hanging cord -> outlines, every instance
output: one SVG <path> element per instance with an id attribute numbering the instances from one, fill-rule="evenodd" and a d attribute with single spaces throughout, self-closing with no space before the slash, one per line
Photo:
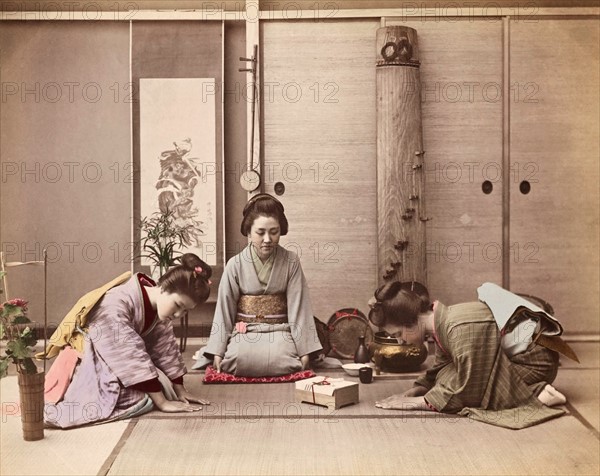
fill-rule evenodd
<path id="1" fill-rule="evenodd" d="M 254 47 L 252 70 L 253 81 L 252 86 L 252 94 L 253 94 L 251 110 L 252 119 L 251 136 L 251 166 L 252 170 L 255 170 L 254 159 L 254 143 L 255 133 L 256 111 L 256 105 L 258 92 L 256 83 L 257 75 L 257 63 L 258 45 L 255 44 Z"/>
<path id="2" fill-rule="evenodd" d="M 44 356 L 43 363 L 44 375 L 46 372 L 46 366 L 47 358 L 46 354 L 47 344 L 47 251 L 44 247 L 43 254 L 44 281 L 44 344 L 43 348 Z"/>
<path id="3" fill-rule="evenodd" d="M 250 58 L 240 57 L 240 61 L 244 61 L 251 62 L 251 67 L 239 69 L 240 72 L 252 72 L 252 101 L 251 112 L 252 118 L 250 144 L 250 170 L 255 170 L 254 159 L 254 141 L 255 133 L 256 111 L 256 106 L 258 91 L 256 83 L 257 77 L 257 65 L 258 45 L 254 44 L 253 56 Z"/>

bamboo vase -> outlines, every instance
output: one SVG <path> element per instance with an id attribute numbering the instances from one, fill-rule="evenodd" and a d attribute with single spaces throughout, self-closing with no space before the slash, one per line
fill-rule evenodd
<path id="1" fill-rule="evenodd" d="M 22 429 L 23 427 L 23 438 L 27 441 L 36 441 L 44 438 L 44 390 L 45 372 L 39 372 L 36 374 L 26 374 L 18 373 L 18 381 L 20 398 Z"/>

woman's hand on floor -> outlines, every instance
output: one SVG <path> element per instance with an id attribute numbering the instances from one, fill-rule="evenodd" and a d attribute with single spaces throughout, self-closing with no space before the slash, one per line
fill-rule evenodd
<path id="1" fill-rule="evenodd" d="M 205 405 L 209 405 L 210 403 L 208 400 L 202 399 L 192 394 L 188 391 L 186 389 L 183 385 L 176 384 L 173 386 L 176 394 L 179 400 L 184 403 L 197 403 Z"/>
<path id="2" fill-rule="evenodd" d="M 431 410 L 425 401 L 424 397 L 420 396 L 416 397 L 412 397 L 401 395 L 393 395 L 385 399 L 376 402 L 375 406 L 379 408 L 412 411 L 420 410 L 431 411 Z"/>
<path id="3" fill-rule="evenodd" d="M 152 400 L 154 404 L 160 411 L 165 412 L 171 413 L 176 412 L 191 412 L 198 411 L 202 409 L 202 407 L 198 405 L 194 405 L 180 401 L 176 401 L 168 400 L 165 396 L 162 392 L 149 392 L 148 394 Z"/>
<path id="4" fill-rule="evenodd" d="M 300 358 L 302 365 L 302 370 L 306 370 L 308 368 L 309 364 L 310 357 L 309 354 L 307 354 L 300 357 Z"/>
<path id="5" fill-rule="evenodd" d="M 407 397 L 416 397 L 423 396 L 428 392 L 427 388 L 421 385 L 416 385 L 403 393 L 402 396 Z"/>
<path id="6" fill-rule="evenodd" d="M 185 403 L 180 401 L 176 401 L 166 400 L 159 408 L 160 411 L 169 413 L 184 412 L 192 412 L 201 410 L 203 406 L 188 404 L 190 403 Z"/>

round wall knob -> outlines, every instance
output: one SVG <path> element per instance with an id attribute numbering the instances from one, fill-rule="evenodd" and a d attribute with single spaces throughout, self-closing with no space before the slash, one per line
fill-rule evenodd
<path id="1" fill-rule="evenodd" d="M 531 191 L 531 186 L 529 182 L 525 180 L 520 183 L 519 188 L 522 194 L 526 195 L 527 194 Z"/>
<path id="2" fill-rule="evenodd" d="M 280 182 L 276 182 L 274 186 L 274 190 L 276 194 L 276 195 L 280 196 L 284 194 L 285 190 L 285 186 L 284 183 Z"/>
<path id="3" fill-rule="evenodd" d="M 484 194 L 490 194 L 493 190 L 493 184 L 491 181 L 487 180 L 482 183 L 482 190 Z"/>

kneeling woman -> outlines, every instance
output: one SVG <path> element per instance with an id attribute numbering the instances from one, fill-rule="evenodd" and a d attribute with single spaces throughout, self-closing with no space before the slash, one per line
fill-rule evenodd
<path id="1" fill-rule="evenodd" d="M 247 377 L 264 377 L 285 375 L 305 369 L 309 362 L 309 354 L 321 349 L 314 322 L 307 284 L 297 255 L 278 245 L 280 236 L 287 234 L 288 224 L 283 205 L 275 198 L 267 194 L 259 194 L 251 199 L 244 208 L 241 233 L 250 238 L 250 244 L 227 262 L 220 285 L 211 336 L 195 368 L 199 367 L 203 362 L 212 360 L 217 371 Z"/>
<path id="2" fill-rule="evenodd" d="M 413 387 L 401 395 L 394 395 L 376 403 L 377 407 L 389 409 L 433 411 L 466 415 L 481 421 L 511 428 L 522 428 L 564 414 L 562 410 L 548 407 L 566 403 L 565 397 L 550 385 L 557 375 L 558 353 L 533 342 L 526 351 L 508 357 L 501 347 L 501 335 L 494 317 L 487 305 L 481 302 L 466 303 L 448 306 L 436 301 L 431 309 L 427 290 L 422 284 L 391 282 L 378 289 L 369 303 L 371 310 L 369 317 L 372 323 L 410 344 L 420 345 L 427 334 L 433 336 L 436 343 L 434 366 L 415 382 Z"/>
<path id="3" fill-rule="evenodd" d="M 211 268 L 193 254 L 184 254 L 180 264 L 172 268 L 160 278 L 157 287 L 151 279 L 140 273 L 113 287 L 111 283 L 83 297 L 74 309 L 78 314 L 73 322 L 79 322 L 86 307 L 79 311 L 84 301 L 95 303 L 87 315 L 85 330 L 78 329 L 83 333 L 83 354 L 70 382 L 68 378 L 77 360 L 75 350 L 67 347 L 61 351 L 46 378 L 46 402 L 45 416 L 47 425 L 64 428 L 131 417 L 147 412 L 155 406 L 162 412 L 182 412 L 199 410 L 201 407 L 192 403 L 209 403 L 190 394 L 183 385 L 183 376 L 187 372 L 174 335 L 171 320 L 179 318 L 198 305 L 204 303 L 209 296 Z M 61 333 L 67 328 L 73 328 L 75 324 L 69 323 L 70 313 L 50 340 L 50 353 L 53 342 L 72 343 L 77 339 L 76 333 L 65 338 Z"/>

